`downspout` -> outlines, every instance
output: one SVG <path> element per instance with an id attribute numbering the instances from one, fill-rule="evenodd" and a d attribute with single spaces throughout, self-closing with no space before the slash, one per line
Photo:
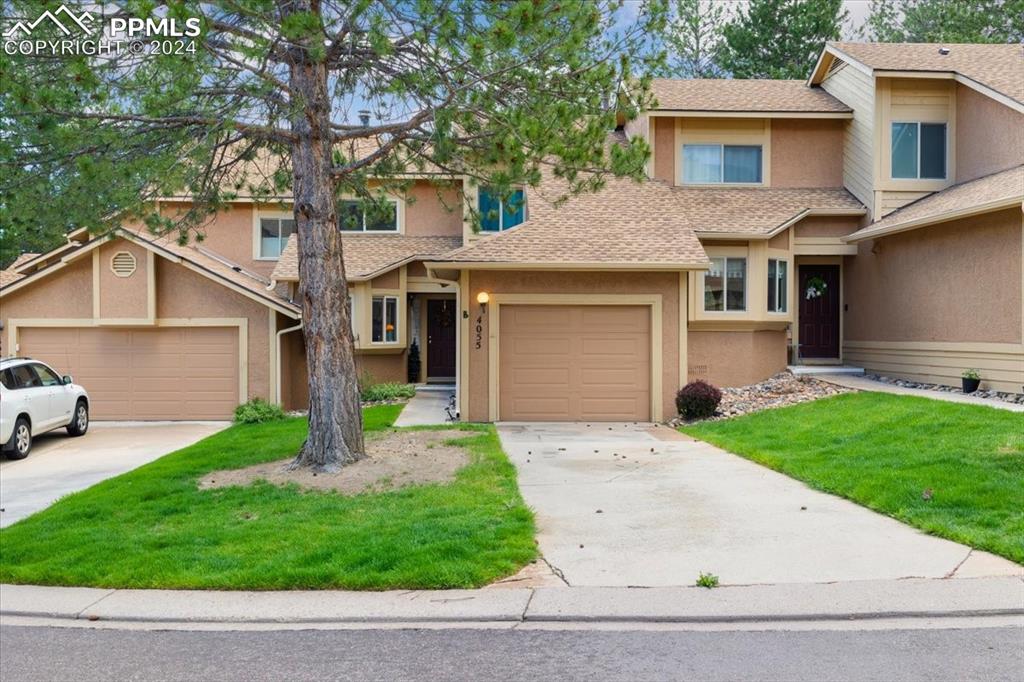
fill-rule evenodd
<path id="1" fill-rule="evenodd" d="M 275 392 L 275 397 L 278 404 L 282 404 L 281 393 L 281 385 L 282 373 L 281 369 L 282 349 L 282 336 L 287 333 L 297 331 L 302 329 L 304 323 L 300 322 L 292 327 L 280 330 L 276 333 L 277 355 L 276 369 Z"/>

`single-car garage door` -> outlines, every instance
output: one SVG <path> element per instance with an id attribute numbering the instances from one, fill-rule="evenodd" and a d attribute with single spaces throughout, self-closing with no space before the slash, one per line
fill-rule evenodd
<path id="1" fill-rule="evenodd" d="M 75 382 L 84 386 L 90 395 L 92 419 L 104 420 L 229 419 L 239 400 L 239 344 L 237 327 L 163 327 L 158 328 L 22 328 L 18 330 L 20 355 L 39 359 L 50 364 L 61 373 L 73 375 Z"/>
<path id="2" fill-rule="evenodd" d="M 535 305 L 501 305 L 499 315 L 499 419 L 509 421 L 646 421 L 650 419 L 651 391 L 651 322 L 649 306 Z"/>

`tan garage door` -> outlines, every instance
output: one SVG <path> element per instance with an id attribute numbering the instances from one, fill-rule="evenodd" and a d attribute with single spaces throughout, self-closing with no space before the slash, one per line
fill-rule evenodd
<path id="1" fill-rule="evenodd" d="M 76 383 L 83 385 L 90 395 L 92 418 L 102 420 L 229 419 L 239 399 L 238 329 L 222 327 L 181 327 L 145 329 L 99 328 L 19 328 L 20 355 L 36 358 L 53 365 L 60 373 L 73 375 Z"/>
<path id="2" fill-rule="evenodd" d="M 502 305 L 500 309 L 499 332 L 499 419 L 511 421 L 589 421 L 650 420 L 651 365 L 650 308 L 645 306 Z"/>

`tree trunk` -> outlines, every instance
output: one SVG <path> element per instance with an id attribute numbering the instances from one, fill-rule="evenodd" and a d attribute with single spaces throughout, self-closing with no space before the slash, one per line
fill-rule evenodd
<path id="1" fill-rule="evenodd" d="M 298 243 L 299 272 L 309 389 L 309 433 L 301 451 L 292 464 L 292 468 L 308 466 L 320 471 L 334 471 L 363 457 L 365 453 L 360 402 L 341 238 L 338 228 L 332 174 L 330 107 L 326 64 L 315 61 L 303 50 L 305 59 L 298 59 L 290 66 L 290 86 L 303 103 L 290 122 L 297 139 L 292 146 L 294 208 Z M 281 4 L 293 11 L 310 8 L 300 1 Z"/>

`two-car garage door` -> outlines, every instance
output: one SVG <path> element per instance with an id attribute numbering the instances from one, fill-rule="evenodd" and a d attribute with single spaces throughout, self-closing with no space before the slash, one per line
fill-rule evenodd
<path id="1" fill-rule="evenodd" d="M 161 327 L 157 328 L 22 328 L 18 331 L 20 355 L 35 358 L 51 364 L 59 373 L 73 375 L 75 382 L 84 386 L 90 395 L 92 417 L 96 419 L 135 420 L 228 419 L 239 400 L 239 346 L 238 329 L 233 327 Z"/>
<path id="2" fill-rule="evenodd" d="M 499 419 L 509 421 L 648 421 L 651 416 L 651 307 L 637 305 L 502 305 L 499 310 L 498 397 Z"/>

